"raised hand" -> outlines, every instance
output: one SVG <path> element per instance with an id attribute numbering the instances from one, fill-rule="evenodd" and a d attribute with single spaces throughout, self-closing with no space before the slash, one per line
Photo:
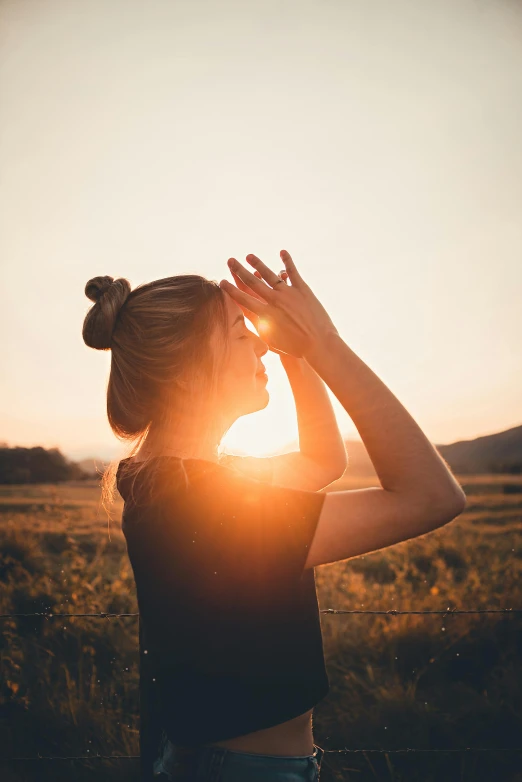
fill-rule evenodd
<path id="1" fill-rule="evenodd" d="M 231 273 L 235 281 L 238 288 L 248 294 L 262 301 L 261 297 L 246 284 L 241 279 L 231 268 Z M 259 318 L 257 314 L 253 312 L 242 304 L 239 304 L 244 314 L 252 323 L 257 331 Z M 282 271 L 279 276 L 282 279 L 286 282 L 288 276 L 288 272 Z M 263 278 L 258 270 L 254 271 L 254 275 L 260 279 Z"/>
<path id="2" fill-rule="evenodd" d="M 251 273 L 234 258 L 229 258 L 228 265 L 238 286 L 237 288 L 226 280 L 220 281 L 220 286 L 231 295 L 254 325 L 262 339 L 276 352 L 302 357 L 315 346 L 318 341 L 329 332 L 338 333 L 327 312 L 299 273 L 289 253 L 282 249 L 280 255 L 291 283 L 290 287 L 253 254 L 246 255 L 246 259 L 255 269 L 258 275 Z"/>

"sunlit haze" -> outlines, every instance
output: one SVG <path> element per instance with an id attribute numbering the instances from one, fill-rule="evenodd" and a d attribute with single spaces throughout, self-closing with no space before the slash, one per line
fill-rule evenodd
<path id="1" fill-rule="evenodd" d="M 0 6 L 2 41 L 0 49 L 0 164 L 3 372 L 0 439 L 11 445 L 58 447 L 75 457 L 121 454 L 125 447 L 113 436 L 106 418 L 106 391 L 111 354 L 86 348 L 80 331 L 90 303 L 83 293 L 87 279 L 97 275 L 128 278 L 132 285 L 186 272 L 233 281 L 225 261 L 254 252 L 277 273 L 283 268 L 278 251 L 286 247 L 347 343 L 382 379 L 436 444 L 471 438 L 522 424 L 522 306 L 522 4 L 508 0 L 408 0 L 361 2 L 350 0 L 249 1 L 155 0 L 5 0 Z M 277 354 L 265 354 L 270 402 L 264 410 L 237 420 L 224 441 L 229 450 L 265 456 L 297 439 L 297 419 L 288 380 Z M 359 439 L 350 417 L 331 394 L 342 434 Z"/>

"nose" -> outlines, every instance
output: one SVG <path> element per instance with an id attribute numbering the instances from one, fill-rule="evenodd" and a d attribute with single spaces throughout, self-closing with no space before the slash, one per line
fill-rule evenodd
<path id="1" fill-rule="evenodd" d="M 258 338 L 258 348 L 257 353 L 260 357 L 264 355 L 268 352 L 269 348 L 267 344 L 259 337 Z"/>

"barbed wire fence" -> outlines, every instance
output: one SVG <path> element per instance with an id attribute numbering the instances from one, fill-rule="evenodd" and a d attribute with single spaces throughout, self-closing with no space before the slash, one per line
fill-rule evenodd
<path id="1" fill-rule="evenodd" d="M 149 779 L 151 764 L 155 758 L 150 755 L 150 748 L 156 746 L 155 737 L 150 735 L 148 722 L 150 714 L 148 707 L 144 704 L 140 714 L 140 755 L 102 755 L 98 754 L 66 756 L 54 755 L 37 755 L 33 757 L 11 757 L 2 759 L 9 761 L 31 761 L 56 760 L 61 761 L 84 760 L 140 760 L 142 779 Z M 493 608 L 459 609 L 449 607 L 445 609 L 414 611 L 410 610 L 404 611 L 395 608 L 384 610 L 325 608 L 320 610 L 320 614 L 365 614 L 389 616 L 431 614 L 438 614 L 444 617 L 459 614 L 493 614 L 516 615 L 522 614 L 522 609 L 514 608 Z M 323 755 L 358 754 L 375 753 L 381 754 L 424 753 L 518 752 L 522 752 L 522 747 L 485 747 L 427 748 L 407 747 L 392 749 L 361 748 L 353 749 L 331 749 L 325 750 L 319 747 Z M 20 613 L 0 614 L 0 619 L 43 617 L 50 619 L 66 619 L 74 617 L 105 619 L 113 617 L 137 617 L 139 622 L 140 682 L 140 694 L 144 694 L 141 687 L 143 660 L 142 628 L 139 612 L 131 613 L 100 612 L 96 613 L 72 613 L 36 612 L 34 613 Z M 149 758 L 143 751 L 148 746 Z M 140 708 L 143 701 L 140 697 Z"/>

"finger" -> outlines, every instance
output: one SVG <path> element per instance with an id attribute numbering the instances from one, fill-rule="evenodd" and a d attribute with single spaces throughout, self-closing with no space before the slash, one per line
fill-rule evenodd
<path id="1" fill-rule="evenodd" d="M 250 310 L 259 317 L 263 317 L 264 313 L 268 309 L 268 305 L 256 298 L 239 290 L 238 288 L 227 280 L 221 280 L 219 284 L 222 289 L 227 293 L 241 306 L 241 305 Z"/>
<path id="2" fill-rule="evenodd" d="M 284 279 L 285 283 L 288 278 L 288 274 L 285 270 L 281 270 L 279 274 L 279 278 Z M 262 279 L 260 272 L 256 270 L 255 272 L 254 270 L 254 275 L 260 279 Z"/>
<path id="3" fill-rule="evenodd" d="M 293 287 L 298 287 L 305 284 L 304 281 L 297 270 L 295 265 L 289 253 L 285 250 L 281 250 L 280 253 L 281 260 L 282 260 L 288 273 L 291 282 Z"/>
<path id="4" fill-rule="evenodd" d="M 277 275 L 256 256 L 254 254 L 250 254 L 246 256 L 246 260 L 259 272 L 261 276 L 272 288 L 278 283 L 279 279 Z"/>
<path id="5" fill-rule="evenodd" d="M 260 300 L 262 300 L 250 287 L 246 285 L 236 273 L 231 270 L 231 273 L 233 277 L 235 282 L 239 289 L 248 294 L 254 296 Z"/>
<path id="6" fill-rule="evenodd" d="M 271 287 L 258 279 L 249 271 L 244 267 L 234 258 L 230 258 L 228 262 L 230 270 L 236 273 L 241 279 L 241 280 L 251 288 L 253 292 L 257 294 L 267 302 L 273 300 L 275 293 Z"/>
<path id="7" fill-rule="evenodd" d="M 243 313 L 243 314 L 255 327 L 257 329 L 259 321 L 259 317 L 253 312 L 242 304 L 238 303 L 238 305 Z"/>
<path id="8" fill-rule="evenodd" d="M 256 329 L 256 331 L 258 327 L 259 317 L 253 312 L 242 304 L 239 305 L 245 317 L 249 319 Z M 252 295 L 256 298 L 261 301 L 260 297 L 259 297 L 247 286 L 241 280 L 234 272 L 231 272 L 237 286 L 246 293 Z"/>

